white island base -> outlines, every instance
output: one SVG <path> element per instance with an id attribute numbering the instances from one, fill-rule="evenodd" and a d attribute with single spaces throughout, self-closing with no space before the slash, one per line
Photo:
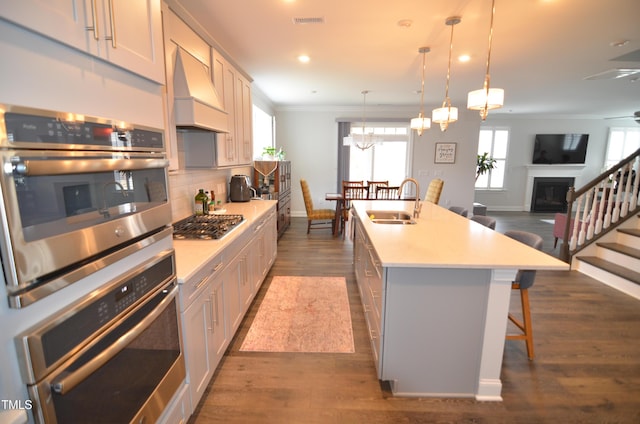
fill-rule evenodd
<path id="1" fill-rule="evenodd" d="M 519 269 L 541 269 L 568 270 L 568 264 L 436 205 L 425 202 L 420 216 L 413 225 L 393 225 L 372 223 L 370 216 L 381 210 L 402 210 L 412 213 L 413 202 L 354 201 L 355 214 L 353 221 L 355 227 L 354 258 L 355 274 L 369 331 L 373 355 L 379 380 L 388 381 L 394 395 L 412 397 L 468 397 L 483 401 L 501 401 L 502 384 L 500 378 L 511 295 L 511 285 Z"/>
<path id="2" fill-rule="evenodd" d="M 382 352 L 379 373 L 380 379 L 389 381 L 392 392 L 397 396 L 430 397 L 473 397 L 482 401 L 502 401 L 500 376 L 511 287 L 516 270 L 485 270 L 410 268 L 388 268 L 386 274 L 386 301 Z"/>

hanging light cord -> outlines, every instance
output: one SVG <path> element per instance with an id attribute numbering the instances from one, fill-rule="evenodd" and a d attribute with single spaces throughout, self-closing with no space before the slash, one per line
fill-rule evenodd
<path id="1" fill-rule="evenodd" d="M 449 92 L 450 72 L 451 64 L 451 60 L 453 44 L 453 34 L 455 23 L 451 23 L 451 31 L 450 42 L 449 55 L 448 64 L 447 77 L 445 95 L 445 100 L 443 103 L 443 107 L 447 106 L 450 111 L 451 104 L 448 93 Z"/>
<path id="2" fill-rule="evenodd" d="M 423 118 L 424 116 L 424 104 L 425 78 L 426 60 L 425 62 L 426 54 L 426 49 L 422 48 L 423 61 L 422 62 L 422 70 L 421 91 L 421 104 L 420 117 Z"/>
<path id="3" fill-rule="evenodd" d="M 486 93 L 485 99 L 484 114 L 486 116 L 488 109 L 489 96 L 490 82 L 490 62 L 492 46 L 493 30 L 493 25 L 495 10 L 495 0 L 492 0 L 492 7 L 490 23 L 489 41 L 489 45 L 486 66 L 486 72 L 484 84 L 484 89 Z"/>

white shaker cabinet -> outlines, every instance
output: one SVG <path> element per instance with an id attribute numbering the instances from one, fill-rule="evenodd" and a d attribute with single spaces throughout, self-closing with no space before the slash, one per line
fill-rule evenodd
<path id="1" fill-rule="evenodd" d="M 228 133 L 218 133 L 217 138 L 217 166 L 224 166 L 248 165 L 252 163 L 253 156 L 251 83 L 220 54 L 215 51 L 213 52 L 214 84 L 218 92 L 222 93 L 225 111 L 228 115 Z"/>
<path id="2" fill-rule="evenodd" d="M 183 285 L 181 293 L 181 305 L 187 306 L 182 315 L 183 338 L 185 346 L 185 356 L 187 368 L 192 412 L 201 398 L 228 344 L 228 339 L 224 321 L 224 289 L 222 279 L 217 278 L 222 267 L 222 257 L 218 256 L 203 267 L 201 272 Z"/>
<path id="3" fill-rule="evenodd" d="M 161 12 L 160 0 L 15 0 L 4 2 L 0 9 L 0 16 L 19 25 L 77 49 L 161 84 L 165 83 Z"/>

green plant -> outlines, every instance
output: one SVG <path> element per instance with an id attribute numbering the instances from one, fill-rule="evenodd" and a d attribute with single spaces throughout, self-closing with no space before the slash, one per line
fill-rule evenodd
<path id="1" fill-rule="evenodd" d="M 491 157 L 490 157 L 488 152 L 485 152 L 481 155 L 477 154 L 477 158 L 476 181 L 479 176 L 484 174 L 490 170 L 497 167 L 496 163 L 497 161 Z"/>
<path id="2" fill-rule="evenodd" d="M 264 147 L 263 150 L 263 155 L 274 156 L 275 156 L 276 152 L 276 148 L 274 147 Z"/>

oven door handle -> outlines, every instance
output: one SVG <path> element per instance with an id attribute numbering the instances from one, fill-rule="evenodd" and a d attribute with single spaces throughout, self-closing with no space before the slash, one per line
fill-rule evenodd
<path id="1" fill-rule="evenodd" d="M 159 317 L 174 299 L 177 295 L 178 287 L 176 284 L 164 299 L 155 307 L 153 311 L 105 350 L 95 357 L 74 371 L 57 378 L 51 382 L 51 387 L 54 392 L 63 395 L 69 392 L 80 383 L 110 360 L 121 351 L 151 325 L 153 321 Z"/>
<path id="2" fill-rule="evenodd" d="M 73 174 L 83 174 L 93 172 L 121 171 L 132 170 L 164 168 L 168 167 L 169 163 L 167 159 L 154 158 L 140 159 L 115 159 L 105 158 L 101 160 L 93 159 L 87 160 L 87 159 L 33 160 L 26 160 L 12 164 L 14 172 L 26 176 L 60 175 Z"/>

